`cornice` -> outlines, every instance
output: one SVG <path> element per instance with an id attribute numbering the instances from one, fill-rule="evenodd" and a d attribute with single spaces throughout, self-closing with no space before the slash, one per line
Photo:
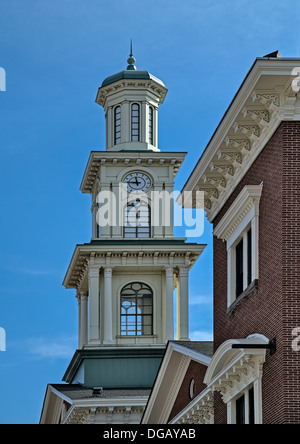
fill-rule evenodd
<path id="1" fill-rule="evenodd" d="M 222 240 L 227 241 L 235 230 L 240 224 L 241 222 L 253 207 L 258 208 L 263 188 L 263 184 L 259 185 L 251 185 L 245 186 L 213 231 L 213 234 Z"/>
<path id="2" fill-rule="evenodd" d="M 118 243 L 111 243 L 108 241 L 98 245 L 94 243 L 89 244 L 77 245 L 74 252 L 63 283 L 66 288 L 73 288 L 80 290 L 84 279 L 88 274 L 90 257 L 93 257 L 93 268 L 118 267 L 147 267 L 153 269 L 156 267 L 163 270 L 168 266 L 176 268 L 180 267 L 190 269 L 204 250 L 207 245 L 201 244 L 176 243 L 168 242 L 152 243 L 151 241 L 143 243 L 126 243 L 121 241 Z"/>
<path id="3" fill-rule="evenodd" d="M 300 121 L 300 104 L 297 100 L 297 92 L 292 88 L 294 77 L 291 73 L 295 67 L 300 65 L 300 59 L 257 59 L 229 107 L 182 191 L 186 191 L 194 193 L 198 191 L 204 191 L 204 202 L 208 220 L 213 221 L 234 190 L 273 135 L 282 121 L 289 120 Z"/>
<path id="4" fill-rule="evenodd" d="M 115 82 L 106 86 L 101 86 L 98 90 L 96 98 L 96 103 L 97 103 L 105 108 L 108 97 L 112 95 L 117 94 L 125 90 L 129 90 L 134 89 L 136 95 L 139 88 L 145 94 L 145 88 L 148 94 L 153 94 L 158 100 L 158 104 L 162 104 L 164 102 L 168 89 L 160 82 L 156 81 L 152 78 L 153 79 L 123 79 Z"/>
<path id="5" fill-rule="evenodd" d="M 187 154 L 186 152 L 166 152 L 140 151 L 126 151 L 122 152 L 120 151 L 116 152 L 108 151 L 91 151 L 87 165 L 80 188 L 83 193 L 92 193 L 93 188 L 96 181 L 100 174 L 100 170 L 101 166 L 121 166 L 125 168 L 134 166 L 138 167 L 169 166 L 173 167 L 174 177 L 175 178 Z"/>

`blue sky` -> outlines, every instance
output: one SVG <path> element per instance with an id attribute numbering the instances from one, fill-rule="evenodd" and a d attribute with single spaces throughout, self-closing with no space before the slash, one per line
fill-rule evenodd
<path id="1" fill-rule="evenodd" d="M 1 231 L 0 266 L 0 327 L 5 329 L 7 337 L 6 352 L 0 352 L 0 423 L 38 423 L 47 383 L 59 383 L 77 346 L 77 304 L 74 292 L 63 288 L 62 281 L 76 243 L 89 242 L 91 234 L 90 198 L 78 191 L 90 150 L 105 150 L 104 115 L 102 108 L 95 104 L 96 91 L 105 77 L 125 69 L 131 37 L 137 68 L 147 70 L 164 81 L 169 90 L 167 97 L 159 112 L 159 145 L 161 150 L 188 151 L 188 156 L 177 177 L 176 188 L 181 189 L 245 76 L 256 58 L 279 49 L 283 56 L 299 57 L 299 2 L 288 0 L 282 3 L 266 0 L 217 0 L 213 2 L 200 0 L 121 0 L 0 0 L 0 66 L 6 70 L 7 90 L 0 93 L 0 131 Z M 211 227 L 206 222 L 204 234 L 197 242 L 209 244 L 191 274 L 191 339 L 208 339 L 212 332 L 212 260 Z"/>

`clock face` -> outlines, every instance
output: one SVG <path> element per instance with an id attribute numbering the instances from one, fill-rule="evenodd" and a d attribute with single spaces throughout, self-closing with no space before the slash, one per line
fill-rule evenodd
<path id="1" fill-rule="evenodd" d="M 150 178 L 144 173 L 138 172 L 134 172 L 129 174 L 125 177 L 123 182 L 126 186 L 129 192 L 138 191 L 146 192 L 147 191 L 151 188 L 152 182 Z"/>

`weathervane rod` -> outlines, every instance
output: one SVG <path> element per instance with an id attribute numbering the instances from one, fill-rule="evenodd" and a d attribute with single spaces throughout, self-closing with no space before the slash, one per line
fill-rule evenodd
<path id="1" fill-rule="evenodd" d="M 130 57 L 134 56 L 133 55 L 132 46 L 132 39 L 130 39 Z"/>

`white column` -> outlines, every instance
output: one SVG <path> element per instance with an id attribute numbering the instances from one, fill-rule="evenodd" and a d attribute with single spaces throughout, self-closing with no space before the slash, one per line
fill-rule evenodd
<path id="1" fill-rule="evenodd" d="M 148 109 L 146 101 L 143 101 L 140 105 L 140 142 L 147 142 L 147 130 L 148 126 L 147 123 L 148 115 L 147 111 Z"/>
<path id="2" fill-rule="evenodd" d="M 107 148 L 111 148 L 114 144 L 114 115 L 112 107 L 110 105 L 107 110 L 107 120 L 106 129 L 107 133 L 106 137 L 107 141 Z"/>
<path id="3" fill-rule="evenodd" d="M 173 340 L 174 338 L 174 315 L 173 298 L 174 292 L 173 294 L 174 286 L 174 272 L 173 268 L 169 267 L 171 268 L 166 268 L 166 323 L 166 342 L 169 340 Z"/>
<path id="4" fill-rule="evenodd" d="M 156 148 L 158 145 L 158 107 L 154 107 L 153 105 L 153 140 L 153 144 Z"/>
<path id="5" fill-rule="evenodd" d="M 103 333 L 104 335 L 103 340 L 103 344 L 114 344 L 113 338 L 112 317 L 112 268 L 106 267 L 104 270 L 104 317 L 103 324 L 104 322 Z"/>
<path id="6" fill-rule="evenodd" d="M 131 138 L 131 105 L 128 100 L 121 103 L 121 142 L 130 142 Z"/>
<path id="7" fill-rule="evenodd" d="M 166 184 L 164 190 L 164 195 L 163 200 L 164 198 L 163 207 L 163 221 L 164 231 L 165 237 L 169 238 L 173 238 L 174 236 L 173 232 L 174 222 L 174 198 L 173 191 L 174 185 L 173 183 L 171 184 Z"/>
<path id="8" fill-rule="evenodd" d="M 179 271 L 180 294 L 178 304 L 179 302 L 179 310 L 178 331 L 178 339 L 183 340 L 189 340 L 189 272 L 188 268 L 180 268 Z"/>
<path id="9" fill-rule="evenodd" d="M 153 197 L 151 207 L 151 224 L 153 231 L 153 238 L 164 238 L 163 219 L 163 210 L 164 212 L 163 203 L 163 190 L 162 183 L 154 183 L 153 187 L 154 189 Z"/>
<path id="10" fill-rule="evenodd" d="M 77 292 L 76 296 L 78 304 L 78 348 L 80 349 L 82 348 L 81 339 L 81 293 Z"/>
<path id="11" fill-rule="evenodd" d="M 95 267 L 91 267 L 89 270 L 89 319 L 90 323 L 89 330 L 89 343 L 94 344 L 100 344 L 100 302 L 99 279 L 99 268 Z"/>
<path id="12" fill-rule="evenodd" d="M 87 294 L 81 292 L 80 297 L 80 302 L 81 300 L 80 307 L 80 318 L 81 316 L 80 323 L 80 348 L 81 348 L 88 343 L 88 298 Z"/>

